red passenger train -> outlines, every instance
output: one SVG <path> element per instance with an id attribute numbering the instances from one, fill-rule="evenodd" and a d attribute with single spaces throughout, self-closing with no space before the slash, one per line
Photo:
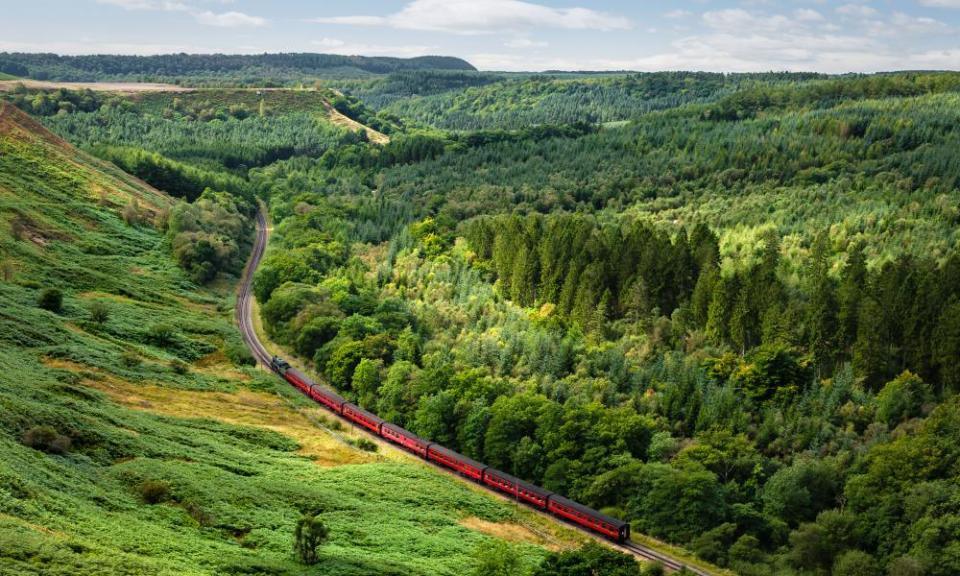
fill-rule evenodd
<path id="1" fill-rule="evenodd" d="M 270 362 L 271 369 L 312 399 L 354 423 L 420 457 L 452 470 L 475 481 L 504 493 L 534 508 L 548 512 L 619 542 L 629 539 L 630 525 L 542 488 L 475 461 L 443 446 L 426 440 L 363 409 L 335 393 L 320 386 L 281 358 L 274 356 Z"/>

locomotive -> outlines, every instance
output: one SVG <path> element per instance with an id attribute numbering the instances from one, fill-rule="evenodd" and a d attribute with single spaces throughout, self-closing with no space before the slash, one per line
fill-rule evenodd
<path id="1" fill-rule="evenodd" d="M 307 396 L 342 417 L 392 443 L 426 460 L 449 469 L 476 482 L 501 492 L 538 510 L 549 512 L 554 515 L 618 542 L 623 542 L 629 538 L 630 528 L 628 523 L 601 513 L 557 494 L 471 459 L 441 445 L 422 438 L 394 424 L 388 422 L 314 382 L 308 377 L 281 358 L 274 356 L 270 363 L 271 369 Z"/>

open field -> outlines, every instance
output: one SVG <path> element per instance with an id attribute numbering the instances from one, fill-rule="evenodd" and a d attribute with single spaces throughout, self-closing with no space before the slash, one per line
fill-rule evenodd
<path id="1" fill-rule="evenodd" d="M 6 91 L 11 90 L 20 85 L 33 89 L 53 90 L 57 89 L 82 90 L 86 89 L 103 92 L 113 92 L 131 94 L 149 92 L 188 92 L 192 90 L 172 84 L 128 82 L 59 82 L 24 79 L 12 79 L 0 78 L 0 91 Z"/>

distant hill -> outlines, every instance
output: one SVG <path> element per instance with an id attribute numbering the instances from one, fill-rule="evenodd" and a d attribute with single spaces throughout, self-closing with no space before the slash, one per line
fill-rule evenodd
<path id="1" fill-rule="evenodd" d="M 289 53 L 246 55 L 204 54 L 176 54 L 149 56 L 96 55 L 64 56 L 48 53 L 0 53 L 0 71 L 17 76 L 41 80 L 78 81 L 189 78 L 209 80 L 259 80 L 288 81 L 304 77 L 325 75 L 358 76 L 389 73 L 406 70 L 476 70 L 471 64 L 459 58 L 440 56 L 426 56 L 414 58 L 371 57 L 308 53 Z"/>

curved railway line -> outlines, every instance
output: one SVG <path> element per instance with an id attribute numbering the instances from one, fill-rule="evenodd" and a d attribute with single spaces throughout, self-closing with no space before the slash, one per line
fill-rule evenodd
<path id="1" fill-rule="evenodd" d="M 256 215 L 256 238 L 238 290 L 235 317 L 245 343 L 258 363 L 269 370 L 272 357 L 259 338 L 254 327 L 251 296 L 253 276 L 264 254 L 268 238 L 265 210 L 261 206 Z M 655 549 L 628 540 L 620 543 L 604 539 L 575 524 L 564 521 L 565 524 L 602 541 L 608 545 L 647 561 L 660 562 L 668 571 L 677 571 L 685 569 L 698 576 L 712 576 L 714 575 L 698 567 L 687 564 Z M 431 463 L 436 469 L 449 473 L 453 472 L 438 465 Z M 501 495 L 492 489 L 481 484 L 476 484 L 499 496 Z M 551 519 L 560 519 L 550 515 Z M 381 438 L 371 433 L 376 438 Z"/>

